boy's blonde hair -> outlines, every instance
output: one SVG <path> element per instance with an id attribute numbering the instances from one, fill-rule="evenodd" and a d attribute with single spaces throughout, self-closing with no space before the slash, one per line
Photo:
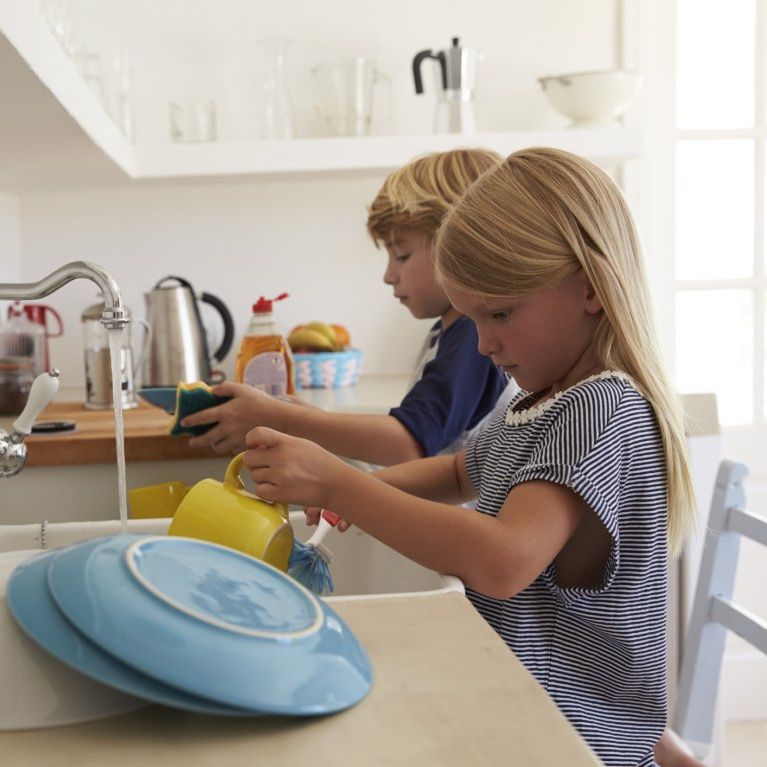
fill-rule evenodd
<path id="1" fill-rule="evenodd" d="M 368 210 L 367 229 L 377 246 L 399 228 L 409 228 L 418 230 L 432 240 L 447 211 L 454 205 L 470 185 L 486 171 L 499 165 L 503 158 L 493 151 L 481 149 L 459 149 L 426 155 L 407 164 L 389 175 Z"/>
<path id="2" fill-rule="evenodd" d="M 680 552 L 688 529 L 695 523 L 695 502 L 687 455 L 681 406 L 664 372 L 654 326 L 641 251 L 631 214 L 619 189 L 599 167 L 578 156 L 550 148 L 531 148 L 511 154 L 499 167 L 485 175 L 446 217 L 436 239 L 436 271 L 439 278 L 461 290 L 480 295 L 518 297 L 557 285 L 582 268 L 602 303 L 603 313 L 595 332 L 595 348 L 604 367 L 627 372 L 652 406 L 660 429 L 666 462 L 669 542 L 672 553 Z"/>

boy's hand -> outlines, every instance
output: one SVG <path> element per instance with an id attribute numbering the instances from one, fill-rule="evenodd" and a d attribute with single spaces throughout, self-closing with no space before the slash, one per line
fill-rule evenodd
<path id="1" fill-rule="evenodd" d="M 194 448 L 210 446 L 217 454 L 229 454 L 246 450 L 245 435 L 255 426 L 271 424 L 281 408 L 292 406 L 288 403 L 280 401 L 263 392 L 248 385 L 229 382 L 225 382 L 212 388 L 214 394 L 233 398 L 225 403 L 190 414 L 180 421 L 182 426 L 193 426 L 211 423 L 217 424 L 205 433 L 189 439 L 189 445 Z"/>
<path id="2" fill-rule="evenodd" d="M 277 501 L 305 506 L 332 507 L 332 490 L 343 482 L 344 473 L 356 471 L 311 441 L 289 436 L 265 427 L 258 427 L 247 433 L 246 442 L 249 449 L 245 453 L 244 462 L 256 487 L 257 495 L 267 501 Z"/>

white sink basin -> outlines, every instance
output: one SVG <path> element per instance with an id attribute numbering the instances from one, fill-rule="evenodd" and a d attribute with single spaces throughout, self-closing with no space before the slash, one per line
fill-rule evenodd
<path id="1" fill-rule="evenodd" d="M 460 580 L 452 576 L 441 575 L 418 565 L 356 528 L 352 528 L 344 533 L 330 532 L 324 542 L 334 555 L 331 570 L 335 585 L 334 595 L 326 598 L 332 600 L 350 598 L 387 598 L 397 596 L 429 595 L 452 592 L 464 593 L 464 588 Z M 119 521 L 91 521 L 46 524 L 44 532 L 40 524 L 0 525 L 0 552 L 21 550 L 42 549 L 44 536 L 46 549 L 60 548 L 85 539 L 120 533 Z M 129 520 L 128 528 L 129 533 L 165 534 L 170 522 L 169 518 L 146 520 Z M 290 517 L 297 539 L 307 540 L 314 528 L 306 528 L 303 512 L 291 512 Z"/>

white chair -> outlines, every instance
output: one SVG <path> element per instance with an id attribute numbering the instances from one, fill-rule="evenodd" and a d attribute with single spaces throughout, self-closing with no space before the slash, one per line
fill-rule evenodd
<path id="1" fill-rule="evenodd" d="M 699 760 L 705 758 L 710 750 L 713 737 L 714 716 L 727 629 L 733 631 L 767 655 L 767 622 L 732 602 L 741 537 L 746 537 L 767 546 L 767 519 L 746 510 L 743 482 L 749 471 L 744 465 L 725 460 L 720 464 L 716 479 L 697 584 L 687 636 L 672 727 Z"/>

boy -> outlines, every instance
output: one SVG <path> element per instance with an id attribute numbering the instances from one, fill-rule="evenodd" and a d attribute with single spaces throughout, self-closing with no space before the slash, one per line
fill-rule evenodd
<path id="1" fill-rule="evenodd" d="M 334 413 L 281 401 L 249 386 L 226 382 L 214 388 L 216 394 L 232 397 L 227 403 L 187 416 L 181 425 L 217 424 L 204 434 L 190 440 L 191 447 L 210 446 L 217 453 L 224 454 L 244 450 L 246 433 L 255 426 L 268 426 L 293 435 L 313 440 L 339 456 L 383 466 L 459 449 L 466 434 L 490 412 L 506 386 L 506 377 L 478 352 L 475 324 L 454 310 L 434 275 L 431 258 L 434 238 L 444 215 L 478 177 L 501 161 L 500 156 L 487 150 L 462 149 L 421 157 L 389 175 L 369 209 L 367 228 L 375 244 L 385 246 L 388 261 L 383 280 L 392 287 L 394 296 L 418 319 L 437 318 L 424 344 L 406 396 L 387 414 Z"/>

